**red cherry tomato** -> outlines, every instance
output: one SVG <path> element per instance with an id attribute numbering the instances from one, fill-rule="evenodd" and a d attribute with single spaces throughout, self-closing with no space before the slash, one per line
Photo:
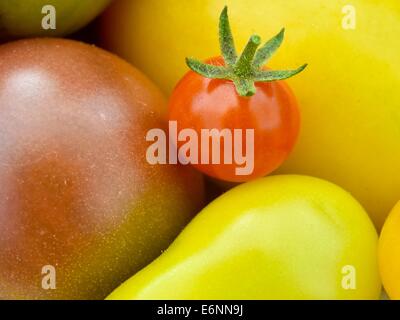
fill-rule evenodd
<path id="1" fill-rule="evenodd" d="M 232 81 L 206 78 L 190 70 L 177 85 L 170 100 L 169 109 L 169 120 L 177 122 L 178 132 L 186 128 L 193 128 L 200 138 L 202 129 L 231 129 L 254 129 L 254 170 L 248 175 L 237 175 L 238 166 L 233 159 L 232 164 L 225 163 L 222 161 L 218 164 L 208 164 L 200 163 L 201 154 L 206 152 L 211 160 L 212 154 L 211 142 L 208 150 L 201 150 L 201 142 L 198 146 L 199 163 L 194 165 L 197 169 L 210 176 L 226 181 L 241 182 L 264 176 L 278 168 L 287 157 L 294 146 L 299 133 L 300 121 L 300 116 L 296 99 L 289 87 L 284 81 L 264 82 L 255 82 L 256 93 L 250 97 L 239 96 Z M 245 131 L 243 130 L 241 141 L 233 141 L 233 149 L 241 145 L 244 156 L 246 143 Z M 224 60 L 219 57 L 208 60 L 208 64 L 219 65 L 224 65 Z M 222 138 L 220 148 L 221 160 L 224 153 L 224 144 Z M 179 141 L 178 149 L 184 145 L 185 141 Z"/>

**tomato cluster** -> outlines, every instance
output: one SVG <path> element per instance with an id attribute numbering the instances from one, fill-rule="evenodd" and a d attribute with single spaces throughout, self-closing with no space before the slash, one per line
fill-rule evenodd
<path id="1" fill-rule="evenodd" d="M 199 1 L 163 0 L 17 0 L 0 2 L 0 278 L 0 299 L 281 299 L 380 299 L 382 283 L 390 299 L 400 299 L 400 205 L 388 213 L 400 196 L 399 95 L 399 40 L 383 50 L 375 49 L 387 45 L 390 32 L 400 31 L 400 8 L 397 0 L 390 0 L 378 5 L 372 0 L 355 0 L 347 6 L 333 2 L 321 4 L 321 0 L 267 1 L 255 0 Z M 364 23 L 372 14 L 380 20 L 380 30 Z M 284 66 L 306 63 L 288 71 Z M 254 30 L 269 40 L 263 43 Z"/>

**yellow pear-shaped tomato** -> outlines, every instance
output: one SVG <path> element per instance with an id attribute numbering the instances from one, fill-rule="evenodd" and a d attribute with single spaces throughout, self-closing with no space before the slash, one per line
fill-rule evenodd
<path id="1" fill-rule="evenodd" d="M 379 266 L 384 286 L 390 298 L 400 300 L 400 201 L 392 211 L 389 216 L 383 227 L 379 242 Z"/>
<path id="2" fill-rule="evenodd" d="M 109 299 L 377 299 L 380 294 L 380 283 L 377 262 L 377 235 L 374 227 L 363 208 L 351 195 L 335 185 L 316 178 L 288 175 L 270 177 L 243 184 L 229 191 L 206 207 L 186 228 L 164 254 L 121 286 L 110 295 Z"/>
<path id="3" fill-rule="evenodd" d="M 364 206 L 370 214 L 378 228 L 382 225 L 388 212 L 400 197 L 400 98 L 398 92 L 400 85 L 400 0 L 337 0 L 333 1 L 313 0 L 209 0 L 193 1 L 171 0 L 117 0 L 104 17 L 104 41 L 107 47 L 123 56 L 144 71 L 169 93 L 187 69 L 184 58 L 188 56 L 205 59 L 219 54 L 217 31 L 219 13 L 225 4 L 229 6 L 230 18 L 238 49 L 242 49 L 251 34 L 260 34 L 265 41 L 278 32 L 282 27 L 286 27 L 286 38 L 282 47 L 269 65 L 273 69 L 293 68 L 307 61 L 310 65 L 303 74 L 288 81 L 298 98 L 302 114 L 302 129 L 298 144 L 290 158 L 279 172 L 313 175 L 335 182 L 351 192 Z"/>

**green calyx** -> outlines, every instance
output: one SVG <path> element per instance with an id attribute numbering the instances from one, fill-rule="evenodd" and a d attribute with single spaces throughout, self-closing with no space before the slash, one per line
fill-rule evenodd
<path id="1" fill-rule="evenodd" d="M 266 43 L 259 49 L 261 42 L 261 38 L 257 35 L 252 35 L 242 53 L 238 58 L 229 22 L 227 6 L 225 7 L 220 16 L 219 31 L 219 38 L 222 55 L 225 62 L 225 66 L 218 66 L 204 63 L 198 60 L 191 58 L 187 58 L 186 62 L 189 68 L 195 72 L 207 78 L 216 79 L 223 79 L 233 81 L 240 96 L 250 97 L 256 93 L 255 82 L 268 82 L 287 79 L 303 71 L 308 66 L 306 64 L 294 70 L 283 70 L 279 71 L 271 70 L 263 70 L 262 68 L 274 54 L 283 42 L 284 36 L 284 28 L 279 33 Z"/>

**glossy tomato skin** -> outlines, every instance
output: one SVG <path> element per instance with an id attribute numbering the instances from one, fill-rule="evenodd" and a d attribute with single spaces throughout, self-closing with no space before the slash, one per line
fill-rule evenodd
<path id="1" fill-rule="evenodd" d="M 1 19 L 0 38 L 18 38 L 32 36 L 61 36 L 69 34 L 78 30 L 86 25 L 100 13 L 101 13 L 112 0 L 22 0 L 9 0 L 7 1 L 0 1 L 0 15 Z M 53 6 L 55 10 L 55 15 L 56 29 L 44 29 L 42 26 L 42 20 L 49 12 L 42 13 L 42 9 L 49 5 Z"/>
<path id="2" fill-rule="evenodd" d="M 202 129 L 228 129 L 232 132 L 233 147 L 232 154 L 233 164 L 224 163 L 224 140 L 221 138 L 220 151 L 221 160 L 219 164 L 212 164 L 212 153 L 211 140 L 209 150 L 202 150 L 199 143 L 199 164 L 194 164 L 198 169 L 209 176 L 226 181 L 241 182 L 264 176 L 270 173 L 280 166 L 287 157 L 294 146 L 299 132 L 300 122 L 300 115 L 295 96 L 284 81 L 278 81 L 266 83 L 256 83 L 256 94 L 251 97 L 243 97 L 239 96 L 232 81 L 206 78 L 190 70 L 177 85 L 171 97 L 169 105 L 169 120 L 177 122 L 179 132 L 186 128 L 195 129 L 200 140 Z M 254 168 L 249 174 L 239 175 L 236 169 L 245 165 L 235 163 L 234 153 L 236 148 L 240 148 L 240 154 L 246 155 L 246 140 L 245 129 L 254 130 Z M 223 65 L 223 59 L 219 57 L 208 60 L 207 62 L 216 65 Z M 240 143 L 234 138 L 233 129 L 242 129 Z M 201 153 L 207 153 L 210 164 L 201 163 Z M 179 142 L 177 146 L 181 147 L 185 142 Z M 246 156 L 250 156 L 251 151 Z"/>
<path id="3" fill-rule="evenodd" d="M 379 241 L 379 263 L 380 271 L 384 287 L 387 293 L 391 299 L 400 300 L 400 201 L 393 209 L 389 215 L 383 227 Z"/>
<path id="4" fill-rule="evenodd" d="M 174 166 L 152 166 L 146 160 L 146 132 L 150 129 L 165 126 L 166 101 L 157 88 L 140 72 L 114 55 L 86 44 L 60 39 L 34 39 L 15 42 L 0 46 L 0 299 L 102 299 L 116 286 L 158 256 L 199 209 L 202 199 L 202 179 L 189 168 Z M 56 272 L 56 290 L 42 289 L 42 267 L 52 265 Z"/>
<path id="5" fill-rule="evenodd" d="M 289 175 L 267 177 L 243 184 L 230 190 L 212 202 L 198 214 L 164 253 L 160 257 L 123 284 L 108 297 L 113 299 L 264 299 L 379 299 L 381 289 L 377 259 L 377 233 L 366 212 L 353 197 L 342 189 L 328 182 L 310 177 Z M 348 278 L 355 282 L 355 288 L 347 288 Z"/>
<path id="6" fill-rule="evenodd" d="M 103 17 L 103 39 L 107 48 L 125 58 L 143 71 L 169 95 L 186 71 L 185 56 L 206 59 L 219 54 L 218 27 L 219 14 L 226 4 L 229 9 L 230 22 L 238 51 L 244 48 L 251 34 L 259 34 L 265 42 L 282 28 L 286 28 L 284 44 L 267 65 L 273 69 L 286 69 L 308 63 L 307 71 L 286 81 L 295 93 L 301 108 L 302 123 L 300 136 L 293 152 L 285 163 L 278 169 L 278 173 L 295 173 L 315 176 L 332 181 L 349 191 L 361 202 L 373 219 L 378 229 L 382 226 L 388 213 L 399 199 L 400 181 L 400 96 L 397 91 L 400 86 L 400 40 L 393 35 L 400 34 L 400 0 L 383 0 L 322 1 L 318 0 L 211 0 L 193 1 L 171 0 L 116 0 Z M 345 28 L 352 11 L 356 20 L 355 29 Z"/>

